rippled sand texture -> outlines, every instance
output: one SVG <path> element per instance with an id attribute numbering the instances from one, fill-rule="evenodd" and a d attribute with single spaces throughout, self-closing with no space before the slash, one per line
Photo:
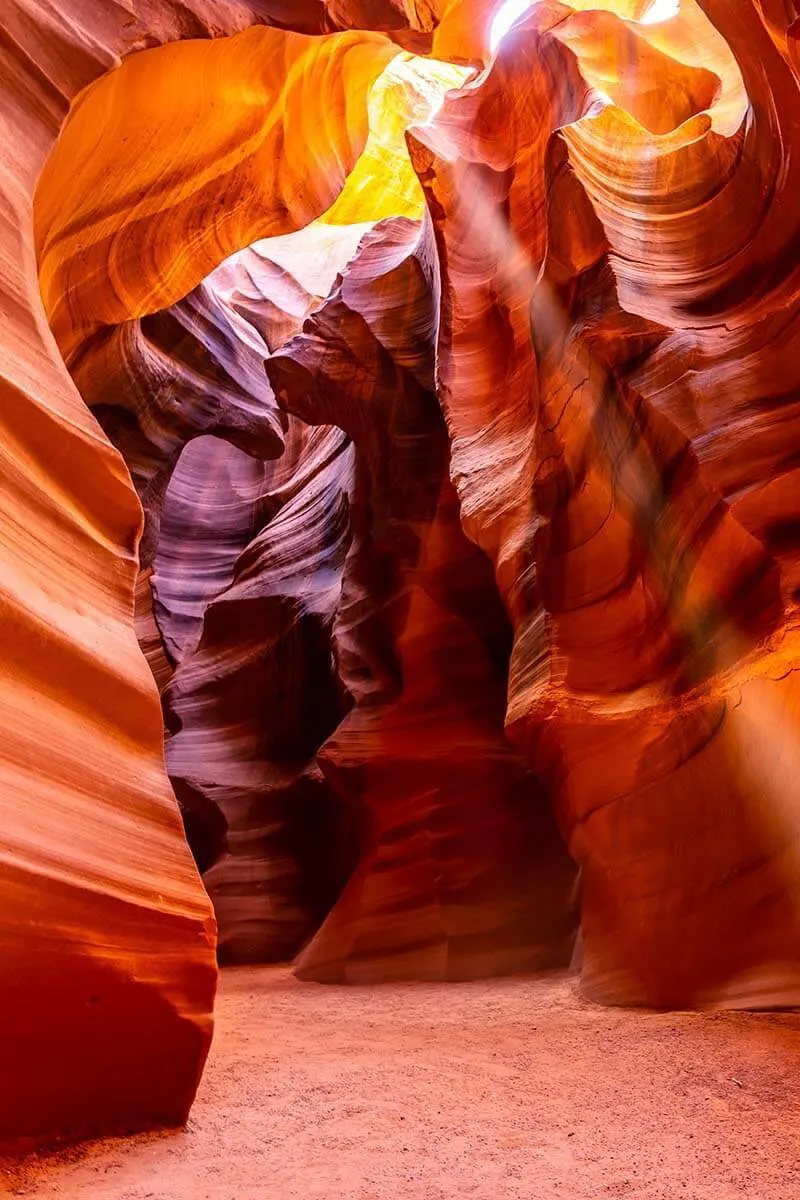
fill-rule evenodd
<path id="1" fill-rule="evenodd" d="M 796 1015 L 731 1013 L 650 1013 L 597 1007 L 581 999 L 574 980 L 558 975 L 532 980 L 485 980 L 461 985 L 391 984 L 378 988 L 315 987 L 294 981 L 285 968 L 239 968 L 222 974 L 215 1040 L 187 1130 L 98 1143 L 0 1175 L 12 1195 L 42 1200 L 262 1200 L 265 1190 L 282 1200 L 396 1200 L 449 1200 L 462 1192 L 478 1200 L 675 1200 L 795 1199 L 798 1187 L 797 1122 L 800 1021 Z"/>

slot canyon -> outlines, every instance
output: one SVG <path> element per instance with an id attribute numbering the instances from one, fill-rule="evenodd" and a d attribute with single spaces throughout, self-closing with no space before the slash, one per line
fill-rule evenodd
<path id="1" fill-rule="evenodd" d="M 800 1170 L 800 0 L 59 0 L 0 0 L 0 1195 L 76 1200 L 797 1200 Z"/>

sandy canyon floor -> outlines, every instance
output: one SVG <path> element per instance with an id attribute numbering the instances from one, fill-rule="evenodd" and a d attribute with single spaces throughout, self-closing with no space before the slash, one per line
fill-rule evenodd
<path id="1" fill-rule="evenodd" d="M 657 1014 L 597 1008 L 581 1000 L 573 978 L 498 981 L 455 986 L 406 985 L 363 989 L 332 988 L 296 982 L 286 969 L 230 969 L 222 975 L 214 1050 L 187 1130 L 101 1142 L 50 1158 L 31 1159 L 22 1170 L 1 1175 L 0 1192 L 46 1200 L 457 1200 L 740 1200 L 796 1200 L 800 1195 L 800 1016 L 728 1014 Z"/>

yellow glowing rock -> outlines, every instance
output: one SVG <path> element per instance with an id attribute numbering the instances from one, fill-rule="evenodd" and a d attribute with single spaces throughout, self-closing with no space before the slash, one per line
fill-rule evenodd
<path id="1" fill-rule="evenodd" d="M 412 125 L 425 125 L 435 118 L 447 91 L 461 86 L 472 73 L 471 69 L 416 56 L 402 55 L 392 61 L 373 88 L 369 104 L 369 135 L 363 152 L 339 197 L 323 219 L 328 223 L 341 225 L 401 216 L 419 220 L 424 210 L 423 192 L 409 158 L 405 138 L 406 130 Z"/>

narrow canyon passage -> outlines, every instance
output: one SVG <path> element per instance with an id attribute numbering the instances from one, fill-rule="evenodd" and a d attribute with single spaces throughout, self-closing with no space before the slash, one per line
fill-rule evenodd
<path id="1" fill-rule="evenodd" d="M 493 980 L 456 985 L 394 984 L 377 987 L 329 987 L 300 983 L 284 967 L 241 967 L 222 972 L 214 1046 L 186 1132 L 96 1142 L 4 1175 L 8 1194 L 46 1200 L 428 1200 L 451 1200 L 455 1194 L 477 1200 L 793 1200 L 800 1194 L 800 1015 L 734 1013 L 652 1013 L 602 1008 L 580 999 L 577 978 L 558 973 L 545 978 Z"/>
<path id="2" fill-rule="evenodd" d="M 800 1200 L 800 31 L 800 0 L 62 0 L 0 0 L 0 1194 L 66 1200 L 683 1200 Z"/>

